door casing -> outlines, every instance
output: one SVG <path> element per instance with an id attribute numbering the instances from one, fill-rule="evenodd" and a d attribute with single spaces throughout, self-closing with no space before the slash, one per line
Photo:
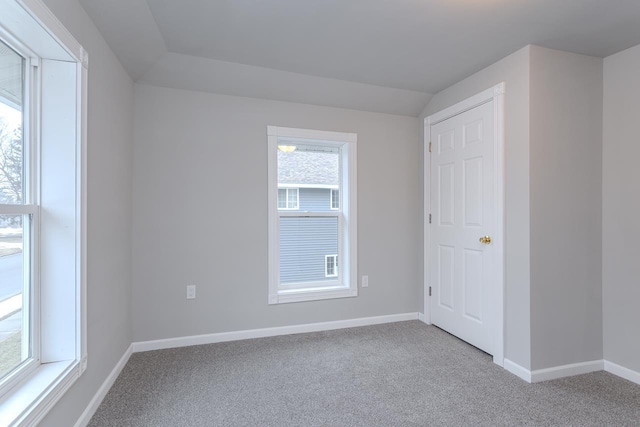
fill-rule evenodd
<path id="1" fill-rule="evenodd" d="M 490 101 L 493 101 L 494 115 L 494 171 L 493 182 L 495 198 L 495 218 L 493 242 L 495 251 L 494 264 L 496 283 L 490 288 L 492 305 L 490 311 L 492 315 L 492 328 L 494 332 L 493 362 L 504 367 L 505 293 L 505 264 L 504 260 L 505 214 L 505 167 L 504 144 L 505 132 L 504 107 L 505 83 L 502 82 L 469 98 L 430 116 L 424 118 L 424 322 L 431 325 L 431 302 L 429 294 L 431 255 L 431 232 L 429 218 L 431 211 L 431 154 L 429 150 L 429 144 L 431 140 L 431 126 Z"/>

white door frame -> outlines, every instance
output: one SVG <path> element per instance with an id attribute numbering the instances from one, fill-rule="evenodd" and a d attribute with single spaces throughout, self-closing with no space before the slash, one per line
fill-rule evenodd
<path id="1" fill-rule="evenodd" d="M 491 311 L 494 315 L 492 322 L 495 331 L 494 342 L 493 361 L 500 366 L 504 366 L 504 314 L 505 276 L 504 247 L 505 225 L 505 169 L 504 142 L 505 134 L 504 105 L 505 83 L 502 82 L 469 98 L 424 119 L 424 258 L 424 322 L 431 325 L 431 316 L 429 290 L 431 255 L 430 251 L 431 235 L 429 219 L 431 208 L 430 174 L 431 156 L 429 150 L 429 143 L 431 139 L 431 126 L 483 104 L 493 101 L 494 113 L 494 177 L 495 210 L 496 214 L 495 235 L 493 242 L 495 254 L 494 259 L 494 266 L 496 274 L 496 283 L 490 288 L 492 293 L 491 300 L 495 305 Z"/>

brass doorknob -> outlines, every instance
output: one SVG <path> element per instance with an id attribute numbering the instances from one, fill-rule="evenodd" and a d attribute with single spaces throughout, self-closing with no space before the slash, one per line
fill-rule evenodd
<path id="1" fill-rule="evenodd" d="M 484 236 L 479 239 L 479 242 L 483 244 L 490 244 L 492 241 L 491 237 L 487 235 L 488 236 Z"/>

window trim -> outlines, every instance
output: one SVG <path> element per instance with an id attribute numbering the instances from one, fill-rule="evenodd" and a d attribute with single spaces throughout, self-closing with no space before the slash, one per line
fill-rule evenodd
<path id="1" fill-rule="evenodd" d="M 37 82 L 40 92 L 38 98 L 30 97 L 33 109 L 51 111 L 45 117 L 37 116 L 25 131 L 31 132 L 32 165 L 39 171 L 39 179 L 56 176 L 58 181 L 52 185 L 63 190 L 54 193 L 36 194 L 35 201 L 46 209 L 35 206 L 36 215 L 40 215 L 40 230 L 35 230 L 36 238 L 42 233 L 54 235 L 64 227 L 63 255 L 74 268 L 64 273 L 55 270 L 55 255 L 43 248 L 48 244 L 40 238 L 40 251 L 34 255 L 42 262 L 41 270 L 48 268 L 51 275 L 40 273 L 47 282 L 38 285 L 51 294 L 51 286 L 57 287 L 59 283 L 66 283 L 63 295 L 57 295 L 49 302 L 36 299 L 33 304 L 33 320 L 41 329 L 41 335 L 35 339 L 41 343 L 40 352 L 34 355 L 38 362 L 27 376 L 9 388 L 6 381 L 0 407 L 0 418 L 12 425 L 36 425 L 82 374 L 87 368 L 86 265 L 86 169 L 88 56 L 83 48 L 45 5 L 39 0 L 10 0 L 0 3 L 0 14 L 4 19 L 0 23 L 0 35 L 9 45 L 31 52 L 29 56 L 39 68 L 41 77 Z M 42 318 L 70 308 L 71 303 L 75 310 L 62 321 L 63 326 L 42 325 Z M 64 214 L 68 220 L 57 227 L 51 220 L 51 209 Z M 66 340 L 63 346 L 48 345 L 61 337 Z M 58 179 L 57 172 L 63 168 L 66 174 Z M 46 81 L 54 76 L 59 76 L 54 84 Z M 60 163 L 54 161 L 54 156 L 62 155 Z M 62 308 L 54 308 L 63 300 Z M 58 97 L 62 90 L 64 100 Z M 46 223 L 47 230 L 41 226 Z M 60 202 L 58 196 L 64 196 Z"/>
<path id="2" fill-rule="evenodd" d="M 275 304 L 358 296 L 357 264 L 357 134 L 350 133 L 268 126 L 267 131 L 268 151 L 267 155 L 268 165 L 268 249 L 269 271 L 268 304 Z M 342 262 L 337 281 L 333 283 L 319 282 L 316 287 L 313 283 L 279 285 L 279 217 L 283 212 L 278 213 L 277 204 L 278 174 L 277 167 L 277 145 L 280 138 L 287 140 L 288 146 L 292 139 L 302 144 L 306 143 L 323 144 L 342 148 L 341 153 L 341 185 L 340 200 L 341 212 L 334 211 L 321 214 L 326 215 L 340 215 L 339 233 L 343 233 L 339 245 Z"/>
<path id="3" fill-rule="evenodd" d="M 325 277 L 338 277 L 339 272 L 338 270 L 337 261 L 338 255 L 336 254 L 332 254 L 330 255 L 325 255 Z M 331 275 L 329 272 L 329 260 L 333 258 L 333 269 L 334 271 Z"/>

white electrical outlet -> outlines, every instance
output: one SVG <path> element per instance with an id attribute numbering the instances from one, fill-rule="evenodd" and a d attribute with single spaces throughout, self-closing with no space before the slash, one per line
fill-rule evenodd
<path id="1" fill-rule="evenodd" d="M 369 286 L 368 279 L 368 275 L 363 275 L 362 278 L 362 287 L 367 287 Z"/>
<path id="2" fill-rule="evenodd" d="M 187 288 L 186 298 L 189 299 L 195 299 L 196 297 L 196 286 L 194 285 L 188 285 Z"/>

